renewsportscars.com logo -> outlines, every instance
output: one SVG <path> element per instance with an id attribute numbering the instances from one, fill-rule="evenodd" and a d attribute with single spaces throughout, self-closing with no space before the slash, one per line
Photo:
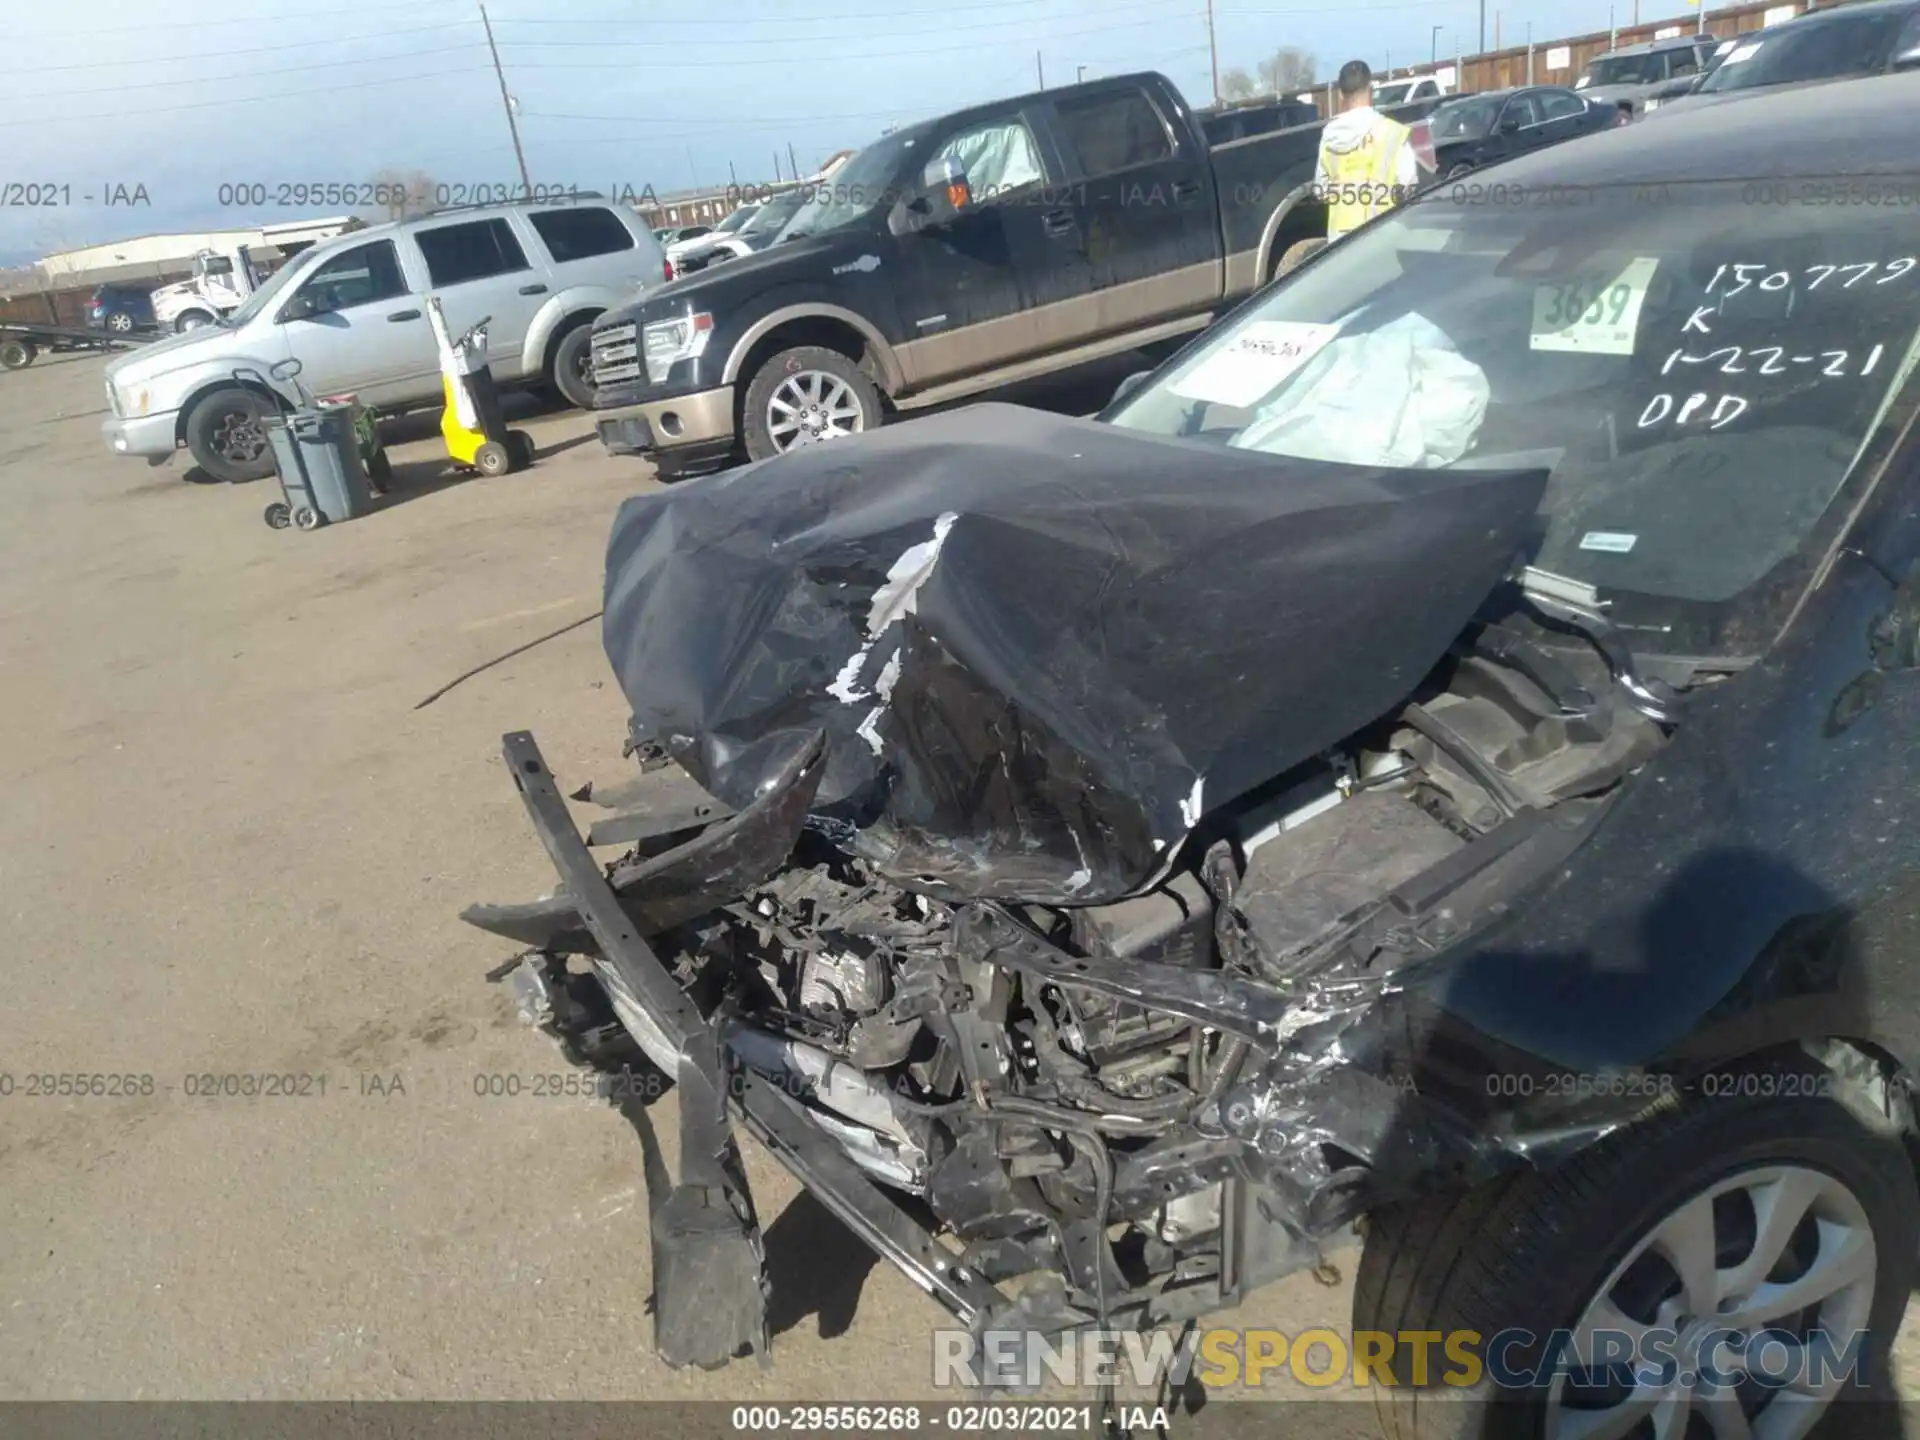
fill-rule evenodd
<path id="1" fill-rule="evenodd" d="M 1292 1336 L 1273 1329 L 1212 1329 L 1184 1334 L 1089 1329 L 1050 1336 L 1028 1331 L 934 1331 L 932 1381 L 939 1388 L 1036 1390 L 1048 1383 L 1068 1386 L 1185 1384 L 1192 1377 L 1211 1388 L 1292 1384 L 1313 1388 L 1389 1386 L 1530 1389 L 1565 1375 L 1570 1383 L 1718 1389 L 1756 1382 L 1766 1387 L 1822 1390 L 1829 1386 L 1865 1386 L 1866 1331 L 1841 1337 L 1817 1328 L 1808 1335 L 1782 1329 L 1740 1331 L 1704 1321 L 1679 1329 L 1532 1332 L 1514 1327 L 1486 1337 L 1476 1331 L 1340 1331 L 1317 1327 Z"/>

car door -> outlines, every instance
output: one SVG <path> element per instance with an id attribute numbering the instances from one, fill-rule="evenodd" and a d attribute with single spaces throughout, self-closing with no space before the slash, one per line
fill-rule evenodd
<path id="1" fill-rule="evenodd" d="M 1545 142 L 1544 129 L 1537 94 L 1532 91 L 1523 91 L 1510 96 L 1506 101 L 1489 142 L 1493 159 L 1504 159 L 1538 147 Z"/>
<path id="2" fill-rule="evenodd" d="M 1224 293 L 1224 266 L 1212 167 L 1207 157 L 1148 89 L 1133 82 L 1055 100 L 1052 113 L 1060 150 L 1069 168 L 1068 187 L 1078 219 L 1077 260 L 1087 269 L 1086 297 L 1075 301 L 1061 328 L 1062 338 L 1090 339 L 1213 308 Z"/>
<path id="3" fill-rule="evenodd" d="M 1568 90 L 1548 89 L 1537 92 L 1536 101 L 1540 118 L 1538 124 L 1540 135 L 1539 144 L 1557 143 L 1601 127 L 1604 116 L 1584 99 Z"/>
<path id="4" fill-rule="evenodd" d="M 315 395 L 356 392 L 366 404 L 387 405 L 413 399 L 430 390 L 437 366 L 435 345 L 415 280 L 410 281 L 393 238 L 383 238 L 344 248 L 330 255 L 302 280 L 278 313 L 288 355 L 301 361 L 300 382 Z"/>
<path id="5" fill-rule="evenodd" d="M 450 332 L 455 338 L 476 323 L 486 319 L 488 362 L 497 380 L 512 380 L 523 373 L 523 345 L 534 318 L 552 289 L 552 279 L 542 253 L 526 244 L 505 213 L 470 219 L 417 226 L 410 237 L 422 257 L 431 292 L 439 296 Z"/>
<path id="6" fill-rule="evenodd" d="M 1084 267 L 1073 264 L 1076 221 L 1072 209 L 1057 192 L 1060 165 L 1043 151 L 1043 128 L 1034 112 L 1012 107 L 962 121 L 946 134 L 932 139 L 921 167 L 908 180 L 908 188 L 938 185 L 950 159 L 962 169 L 974 202 L 944 223 L 913 228 L 898 238 L 896 295 L 905 341 L 896 352 L 908 383 L 916 388 L 998 367 L 1054 346 L 1059 310 L 1087 281 Z"/>

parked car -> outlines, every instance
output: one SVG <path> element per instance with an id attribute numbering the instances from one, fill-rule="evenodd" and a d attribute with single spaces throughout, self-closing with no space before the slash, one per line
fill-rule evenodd
<path id="1" fill-rule="evenodd" d="M 1589 102 L 1617 104 L 1637 116 L 1691 90 L 1709 67 L 1718 42 L 1711 35 L 1695 34 L 1622 47 L 1592 59 L 1574 87 Z"/>
<path id="2" fill-rule="evenodd" d="M 89 301 L 88 322 L 90 326 L 123 335 L 154 328 L 156 322 L 147 287 L 137 284 L 111 283 L 99 286 Z"/>
<path id="3" fill-rule="evenodd" d="M 739 206 L 704 234 L 685 237 L 668 245 L 666 252 L 667 259 L 672 262 L 677 273 L 690 256 L 708 249 L 722 237 L 731 236 L 750 221 L 759 209 L 761 201 L 753 200 Z"/>
<path id="4" fill-rule="evenodd" d="M 670 247 L 680 242 L 697 238 L 711 233 L 713 227 L 705 224 L 692 224 L 657 228 L 653 232 L 656 239 L 663 247 Z"/>
<path id="5" fill-rule="evenodd" d="M 676 277 L 696 273 L 713 264 L 750 255 L 770 245 L 782 229 L 805 205 L 820 197 L 819 187 L 804 185 L 768 197 L 755 205 L 742 223 L 727 233 L 716 232 L 676 251 L 673 257 Z"/>
<path id="6" fill-rule="evenodd" d="M 1372 87 L 1372 103 L 1376 108 L 1386 109 L 1425 100 L 1437 100 L 1451 93 L 1451 86 L 1444 83 L 1436 76 L 1422 76 L 1405 79 L 1379 82 Z"/>
<path id="7" fill-rule="evenodd" d="M 972 1333 L 1178 1326 L 1310 1265 L 1363 1219 L 1352 1332 L 1388 1338 L 1369 1379 L 1395 1437 L 1802 1436 L 1836 1399 L 1880 1435 L 1852 1399 L 1881 1384 L 1918 1270 L 1920 789 L 1911 783 L 1920 705 L 1920 269 L 1906 209 L 1752 204 L 1756 182 L 1911 178 L 1920 75 L 1757 100 L 1739 124 L 1683 114 L 1508 160 L 1501 177 L 1531 194 L 1577 189 L 1582 203 L 1531 205 L 1473 186 L 1439 186 L 1330 247 L 1132 388 L 1098 421 L 981 404 L 627 500 L 608 541 L 604 640 L 642 772 L 612 795 L 590 852 L 532 736 L 508 734 L 504 759 L 560 879 L 546 900 L 466 912 L 523 950 L 509 976 L 524 1010 L 576 1064 L 655 1066 L 678 1081 L 679 1167 L 651 1170 L 655 1345 L 675 1364 L 720 1364 L 767 1341 L 763 1242 L 729 1126 L 744 1123 L 821 1203 Z"/>
<path id="8" fill-rule="evenodd" d="M 1692 93 L 1665 102 L 1660 113 L 1734 102 L 1781 87 L 1828 83 L 1920 67 L 1920 0 L 1866 0 L 1814 12 L 1735 38 Z"/>
<path id="9" fill-rule="evenodd" d="M 1210 147 L 1218 147 L 1239 140 L 1318 122 L 1318 107 L 1310 102 L 1293 99 L 1271 99 L 1265 101 L 1196 111 L 1195 116 Z"/>
<path id="10" fill-rule="evenodd" d="M 601 438 L 614 453 L 646 454 L 668 476 L 723 462 L 743 446 L 752 458 L 880 425 L 885 409 L 911 410 L 1099 357 L 1186 336 L 1206 325 L 1214 313 L 1266 281 L 1294 242 L 1326 231 L 1325 205 L 1311 192 L 1322 126 L 1297 126 L 1212 147 L 1177 89 L 1161 75 L 1136 73 L 989 103 L 888 133 L 857 154 L 757 253 L 697 272 L 598 321 L 593 342 Z M 1394 112 L 1411 121 L 1432 108 L 1425 102 Z"/>
<path id="11" fill-rule="evenodd" d="M 437 347 L 422 303 L 429 292 L 439 295 L 454 334 L 488 316 L 488 361 L 503 385 L 546 383 L 576 406 L 593 403 L 589 345 L 593 318 L 664 281 L 667 267 L 658 241 L 630 208 L 602 203 L 514 204 L 443 212 L 352 232 L 301 253 L 224 318 L 115 360 L 105 370 L 111 413 L 101 429 L 111 449 L 159 463 L 183 447 L 209 476 L 228 481 L 251 480 L 273 472 L 259 419 L 277 403 L 272 391 L 235 371 L 265 372 L 289 356 L 301 360 L 301 382 L 316 394 L 354 392 L 368 406 L 390 411 L 439 401 L 442 393 Z"/>
<path id="12" fill-rule="evenodd" d="M 1614 104 L 1589 100 L 1562 86 L 1533 86 L 1450 99 L 1436 108 L 1424 127 L 1434 153 L 1436 172 L 1443 178 L 1454 178 L 1491 163 L 1627 123 L 1628 113 Z"/>

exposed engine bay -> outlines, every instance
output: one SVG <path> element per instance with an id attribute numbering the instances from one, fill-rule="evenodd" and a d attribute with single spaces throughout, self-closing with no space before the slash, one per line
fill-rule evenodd
<path id="1" fill-rule="evenodd" d="M 783 862 L 705 909 L 693 895 L 645 904 L 677 854 L 743 820 L 642 744 L 643 776 L 602 803 L 642 800 L 651 785 L 672 796 L 594 829 L 590 841 L 637 838 L 605 873 L 647 942 L 723 1039 L 725 1062 L 774 1082 L 869 1179 L 926 1207 L 963 1270 L 989 1284 L 1027 1276 L 1012 1307 L 1036 1329 L 1092 1322 L 1153 1325 L 1216 1309 L 1279 1274 L 1316 1263 L 1322 1244 L 1396 1189 L 1476 1164 L 1496 1142 L 1412 1113 L 1362 1035 L 1398 970 L 1499 919 L 1506 899 L 1560 862 L 1617 789 L 1662 744 L 1665 728 L 1622 676 L 1590 638 L 1517 612 L 1496 624 L 1474 622 L 1396 711 L 1202 820 L 1149 887 L 1113 903 L 1085 906 L 958 900 L 904 883 L 843 846 L 844 825 L 799 818 Z M 667 1075 L 684 1075 L 681 1051 L 575 924 L 565 897 L 530 907 L 476 907 L 469 920 L 538 946 L 512 973 L 526 1015 L 555 1033 L 576 1058 L 612 1069 L 640 1050 Z"/>

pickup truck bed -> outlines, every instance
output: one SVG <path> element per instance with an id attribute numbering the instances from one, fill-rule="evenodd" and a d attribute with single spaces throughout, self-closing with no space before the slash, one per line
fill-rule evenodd
<path id="1" fill-rule="evenodd" d="M 724 461 L 743 448 L 751 458 L 880 424 L 886 411 L 910 411 L 1193 332 L 1266 281 L 1289 244 L 1324 232 L 1324 208 L 1309 192 L 1323 126 L 1319 121 L 1209 146 L 1199 118 L 1165 77 L 1144 72 L 973 107 L 881 138 L 837 173 L 771 247 L 667 285 L 597 321 L 592 351 L 600 436 L 613 452 L 647 454 L 669 475 Z M 946 161 L 966 180 L 959 209 L 945 209 Z M 1409 123 L 1434 108 L 1431 100 L 1392 112 Z"/>

